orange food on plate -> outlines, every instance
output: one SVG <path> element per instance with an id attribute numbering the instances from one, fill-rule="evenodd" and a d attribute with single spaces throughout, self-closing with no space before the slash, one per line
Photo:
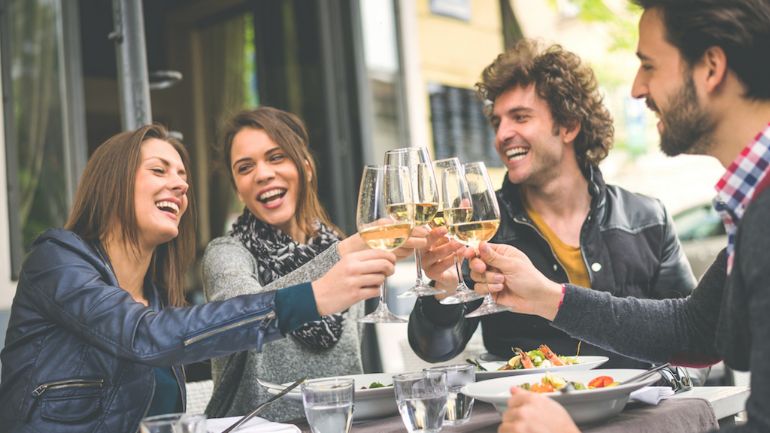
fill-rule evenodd
<path id="1" fill-rule="evenodd" d="M 598 376 L 590 381 L 588 384 L 588 389 L 599 388 L 603 388 L 611 386 L 616 383 L 613 378 L 609 376 Z"/>

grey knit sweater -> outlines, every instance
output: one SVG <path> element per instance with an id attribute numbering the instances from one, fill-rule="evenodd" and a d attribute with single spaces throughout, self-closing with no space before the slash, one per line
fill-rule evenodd
<path id="1" fill-rule="evenodd" d="M 214 382 L 214 393 L 205 413 L 211 417 L 238 416 L 248 413 L 269 396 L 257 382 L 257 378 L 274 383 L 282 383 L 292 381 L 304 376 L 310 378 L 362 373 L 359 332 L 357 320 L 363 314 L 363 303 L 358 303 L 345 313 L 344 329 L 341 338 L 332 349 L 317 351 L 308 348 L 294 338 L 289 337 L 265 344 L 261 352 L 249 351 L 212 359 L 212 374 Z M 208 245 L 204 254 L 202 266 L 204 289 L 208 301 L 218 301 L 241 295 L 279 289 L 301 282 L 313 281 L 327 272 L 339 259 L 336 243 L 295 271 L 263 287 L 257 278 L 257 262 L 249 251 L 235 238 L 226 236 L 215 239 Z M 273 404 L 259 416 L 275 421 L 285 421 L 305 417 L 301 402 L 284 398 Z"/>

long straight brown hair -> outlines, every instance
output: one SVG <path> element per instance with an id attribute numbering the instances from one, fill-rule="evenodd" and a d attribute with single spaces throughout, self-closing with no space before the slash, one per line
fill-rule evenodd
<path id="1" fill-rule="evenodd" d="M 318 179 L 315 162 L 309 148 L 309 136 L 304 124 L 300 118 L 293 114 L 273 107 L 262 106 L 252 110 L 246 110 L 235 114 L 225 122 L 222 155 L 225 168 L 230 176 L 231 183 L 236 187 L 232 171 L 232 159 L 231 152 L 234 138 L 236 134 L 245 128 L 250 128 L 262 130 L 287 154 L 297 168 L 299 175 L 299 179 L 308 179 L 308 165 L 312 174 L 308 182 L 299 182 L 300 189 L 295 218 L 300 229 L 309 237 L 315 235 L 315 222 L 319 221 L 337 233 L 339 237 L 344 237 L 344 233 L 335 225 L 330 220 L 318 197 Z"/>
<path id="2" fill-rule="evenodd" d="M 89 160 L 83 173 L 76 193 L 73 207 L 65 227 L 88 241 L 103 243 L 110 231 L 111 225 L 117 222 L 120 226 L 120 233 L 126 250 L 139 254 L 139 236 L 134 199 L 136 175 L 141 159 L 141 146 L 145 141 L 154 138 L 168 142 L 179 154 L 188 175 L 188 209 L 181 217 L 178 236 L 170 241 L 155 248 L 149 271 L 152 280 L 165 297 L 165 304 L 173 306 L 185 305 L 183 280 L 185 272 L 194 259 L 195 249 L 195 210 L 193 189 L 190 177 L 190 159 L 187 151 L 182 143 L 170 136 L 163 126 L 155 124 L 144 126 L 134 131 L 122 132 L 110 138 L 98 147 Z"/>

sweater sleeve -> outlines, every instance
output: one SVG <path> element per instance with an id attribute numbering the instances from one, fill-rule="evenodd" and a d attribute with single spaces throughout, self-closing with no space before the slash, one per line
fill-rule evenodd
<path id="1" fill-rule="evenodd" d="M 676 359 L 680 364 L 703 365 L 713 363 L 719 359 L 714 346 L 715 332 L 726 275 L 726 256 L 723 250 L 704 276 L 692 295 L 683 299 L 664 299 L 660 300 L 614 297 L 608 293 L 567 285 L 563 302 L 552 325 L 574 337 L 582 339 L 599 347 L 644 361 L 660 363 Z"/>

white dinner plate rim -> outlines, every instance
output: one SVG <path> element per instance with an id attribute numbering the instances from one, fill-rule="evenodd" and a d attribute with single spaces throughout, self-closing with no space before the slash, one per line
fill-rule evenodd
<path id="1" fill-rule="evenodd" d="M 531 369 L 504 370 L 500 371 L 496 370 L 506 362 L 504 361 L 495 361 L 480 363 L 485 368 L 491 367 L 495 370 L 482 371 L 476 371 L 476 377 L 477 381 L 482 380 L 484 381 L 496 378 L 549 372 L 570 371 L 580 371 L 593 369 L 607 362 L 609 358 L 605 356 L 578 356 L 579 363 L 563 366 L 540 367 Z"/>

